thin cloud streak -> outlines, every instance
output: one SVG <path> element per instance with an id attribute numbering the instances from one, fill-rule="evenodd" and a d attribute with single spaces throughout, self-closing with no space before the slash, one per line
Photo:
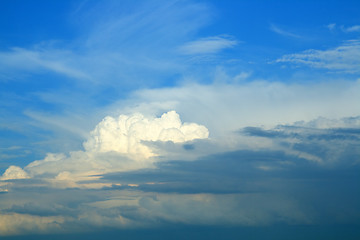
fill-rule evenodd
<path id="1" fill-rule="evenodd" d="M 299 65 L 306 65 L 313 68 L 324 69 L 341 72 L 352 73 L 356 74 L 360 72 L 360 40 L 350 40 L 345 42 L 341 45 L 337 47 L 331 49 L 321 50 L 316 50 L 312 49 L 301 52 L 303 53 L 298 53 L 285 55 L 275 61 L 277 63 L 289 63 Z"/>
<path id="2" fill-rule="evenodd" d="M 0 52 L 0 71 L 5 72 L 5 73 L 9 70 L 14 69 L 22 71 L 32 72 L 36 72 L 43 69 L 52 71 L 59 74 L 64 75 L 68 77 L 83 80 L 89 80 L 92 78 L 83 71 L 76 68 L 72 67 L 74 60 L 77 56 L 68 51 L 48 50 L 30 50 L 19 48 L 13 48 L 12 51 L 4 52 Z"/>
<path id="3" fill-rule="evenodd" d="M 349 32 L 347 33 L 352 32 L 360 32 L 360 25 L 353 25 L 355 26 L 346 27 L 348 28 L 342 27 L 342 30 L 345 32 Z"/>
<path id="4" fill-rule="evenodd" d="M 238 44 L 238 41 L 232 39 L 228 37 L 220 36 L 215 36 L 213 37 L 201 38 L 201 39 L 194 41 L 189 42 L 179 47 L 178 50 L 180 54 L 190 55 L 203 54 L 214 54 L 223 50 L 227 48 L 232 48 Z"/>
<path id="5" fill-rule="evenodd" d="M 290 32 L 282 29 L 279 27 L 273 24 L 270 25 L 270 30 L 274 32 L 283 36 L 295 38 L 301 38 L 301 36 Z"/>

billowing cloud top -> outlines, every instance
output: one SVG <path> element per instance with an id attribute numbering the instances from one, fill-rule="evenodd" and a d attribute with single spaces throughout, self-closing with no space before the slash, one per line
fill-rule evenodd
<path id="1" fill-rule="evenodd" d="M 52 181 L 67 182 L 66 186 L 79 187 L 74 182 L 93 179 L 92 175 L 105 173 L 115 171 L 122 171 L 147 167 L 156 160 L 150 158 L 156 156 L 155 150 L 146 144 L 146 142 L 157 142 L 155 141 L 179 143 L 190 141 L 197 139 L 206 139 L 209 135 L 208 129 L 204 126 L 194 123 L 182 123 L 179 115 L 174 111 L 165 112 L 160 118 L 147 118 L 138 112 L 129 116 L 125 115 L 121 115 L 117 118 L 107 116 L 99 123 L 91 133 L 89 138 L 84 144 L 85 151 L 80 151 L 70 152 L 68 157 L 64 154 L 49 154 L 42 160 L 35 161 L 26 166 L 24 170 L 16 166 L 9 167 L 2 176 L 2 180 L 21 179 L 39 176 L 45 176 Z M 57 182 L 54 186 L 58 186 Z"/>
<path id="2" fill-rule="evenodd" d="M 149 119 L 138 113 L 131 116 L 121 115 L 116 119 L 108 116 L 101 121 L 91 133 L 91 136 L 84 144 L 85 149 L 90 152 L 108 152 L 113 151 L 129 155 L 131 158 L 136 159 L 148 158 L 155 155 L 149 147 L 143 144 L 144 141 L 170 141 L 177 143 L 194 140 L 195 139 L 203 139 L 208 137 L 209 133 L 208 129 L 204 126 L 193 123 L 182 123 L 178 114 L 174 110 L 167 113 L 165 113 L 159 118 Z"/>
<path id="3" fill-rule="evenodd" d="M 0 179 L 1 180 L 18 179 L 24 179 L 29 178 L 28 174 L 23 170 L 19 167 L 15 166 L 10 166 L 5 172 L 1 178 Z"/>

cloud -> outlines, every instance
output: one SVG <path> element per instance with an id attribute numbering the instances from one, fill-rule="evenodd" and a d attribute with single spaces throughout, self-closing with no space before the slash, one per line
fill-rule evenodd
<path id="1" fill-rule="evenodd" d="M 303 85 L 273 82 L 255 81 L 236 84 L 215 83 L 211 85 L 190 84 L 169 88 L 139 90 L 127 99 L 115 104 L 116 108 L 107 109 L 115 116 L 118 112 L 123 114 L 118 117 L 106 117 L 98 124 L 84 143 L 85 151 L 72 151 L 68 154 L 49 154 L 42 160 L 34 161 L 23 169 L 31 177 L 48 179 L 46 181 L 56 187 L 73 187 L 100 188 L 109 186 L 109 183 L 102 182 L 98 176 L 105 173 L 119 171 L 127 171 L 145 168 L 154 168 L 154 162 L 179 159 L 193 160 L 205 155 L 226 151 L 234 151 L 245 148 L 254 150 L 272 148 L 283 151 L 282 141 L 274 140 L 271 135 L 277 133 L 262 130 L 272 129 L 279 125 L 291 126 L 296 122 L 303 121 L 308 122 L 321 116 L 325 118 L 317 120 L 315 127 L 342 128 L 350 128 L 351 124 L 356 127 L 356 121 L 349 118 L 343 122 L 328 120 L 356 115 L 360 111 L 359 106 L 352 103 L 360 101 L 358 92 L 360 88 L 359 81 L 351 81 L 319 83 L 310 83 Z M 301 153 L 304 158 L 321 162 L 331 151 L 325 154 L 313 152 L 307 146 L 299 144 L 287 149 L 288 153 L 294 155 Z M 236 135 L 236 130 L 250 126 L 257 128 L 259 133 L 264 134 L 264 138 L 260 141 L 253 130 L 253 137 Z M 182 123 L 179 116 L 176 112 L 168 109 L 176 109 L 186 121 L 192 119 L 195 123 Z M 321 146 L 324 151 L 335 144 L 335 139 Z M 212 138 L 207 141 L 196 141 L 208 138 L 210 129 Z M 161 117 L 147 117 L 156 115 Z M 340 154 L 336 158 L 345 156 Z M 336 92 L 337 98 L 333 97 Z M 79 184 L 82 180 L 83 185 Z"/>
<path id="2" fill-rule="evenodd" d="M 178 52 L 181 54 L 187 55 L 206 54 L 214 54 L 219 52 L 224 49 L 228 48 L 232 48 L 239 43 L 237 41 L 232 39 L 227 36 L 215 36 L 213 37 L 201 38 L 201 39 L 194 41 L 193 41 L 186 43 L 178 48 Z"/>
<path id="3" fill-rule="evenodd" d="M 249 226 L 259 226 L 268 224 L 289 222 L 298 223 L 307 223 L 308 221 L 297 204 L 285 197 L 268 194 L 261 195 L 257 194 L 248 195 L 234 194 L 217 195 L 211 194 L 170 194 L 160 193 L 144 194 L 138 191 L 131 191 L 113 190 L 98 192 L 83 190 L 71 190 L 59 192 L 44 192 L 36 204 L 34 197 L 30 196 L 22 200 L 29 203 L 13 205 L 0 215 L 0 236 L 13 235 L 77 232 L 77 233 L 86 232 L 107 228 L 120 229 L 129 229 L 149 227 L 162 227 L 172 224 L 203 225 L 214 226 L 220 224 L 225 224 Z M 59 198 L 54 200 L 53 195 Z M 85 193 L 88 198 L 83 198 Z M 260 204 L 263 200 L 266 204 Z M 68 194 L 62 197 L 61 194 Z"/>
<path id="4" fill-rule="evenodd" d="M 75 136 L 79 137 L 84 138 L 88 136 L 88 132 L 87 132 L 83 129 L 84 125 L 84 121 L 80 122 L 80 119 L 76 119 L 79 121 L 73 121 L 79 116 L 72 116 L 70 121 L 70 117 L 58 116 L 54 116 L 42 113 L 34 112 L 35 111 L 26 110 L 25 112 L 24 110 L 24 114 L 37 122 L 32 124 L 35 125 L 40 125 L 44 128 L 46 128 L 46 126 L 53 131 L 56 131 L 57 128 L 59 132 L 65 132 L 73 134 Z"/>
<path id="5" fill-rule="evenodd" d="M 42 217 L 30 215 L 22 214 L 17 214 L 11 213 L 13 214 L 0 214 L 0 236 L 13 235 L 25 234 L 44 233 L 55 233 L 60 232 L 60 226 L 64 221 L 63 217 Z"/>
<path id="6" fill-rule="evenodd" d="M 212 14 L 212 10 L 208 4 L 189 1 L 162 1 L 143 1 L 131 2 L 103 1 L 96 3 L 85 1 L 68 20 L 73 27 L 74 33 L 71 42 L 54 39 L 45 39 L 40 43 L 27 48 L 15 47 L 8 51 L 0 51 L 0 74 L 10 79 L 15 79 L 25 73 L 27 82 L 33 77 L 48 72 L 58 74 L 63 77 L 63 81 L 69 80 L 89 83 L 86 87 L 77 85 L 75 89 L 80 87 L 82 93 L 87 93 L 89 89 L 98 90 L 99 85 L 110 87 L 120 90 L 127 88 L 136 88 L 140 85 L 153 86 L 163 82 L 159 76 L 176 74 L 181 72 L 188 63 L 179 60 L 179 56 L 173 49 L 189 40 L 202 27 L 208 23 Z"/>
<path id="7" fill-rule="evenodd" d="M 208 138 L 209 132 L 206 127 L 195 123 L 182 123 L 178 114 L 174 111 L 170 111 L 162 114 L 160 118 L 146 118 L 142 115 L 138 113 L 129 116 L 125 115 L 121 115 L 116 119 L 109 116 L 103 119 L 95 128 L 91 133 L 89 139 L 84 143 L 85 151 L 76 151 L 70 152 L 68 157 L 64 154 L 49 154 L 42 160 L 35 161 L 29 164 L 25 168 L 26 172 L 20 168 L 15 166 L 9 167 L 2 176 L 2 180 L 15 179 L 22 179 L 32 177 L 44 176 L 55 187 L 70 187 L 101 188 L 110 185 L 105 183 L 93 183 L 100 178 L 94 175 L 115 171 L 124 171 L 147 167 L 151 167 L 151 164 L 157 159 L 151 158 L 159 155 L 153 147 L 156 145 L 145 144 L 148 142 L 162 142 L 183 143 L 192 141 L 198 139 L 204 139 Z M 88 182 L 80 185 L 75 182 L 79 181 Z M 162 151 L 161 154 L 166 156 L 166 151 Z"/>
<path id="8" fill-rule="evenodd" d="M 0 235 L 70 232 L 160 226 L 163 230 L 165 225 L 255 226 L 273 224 L 287 224 L 358 223 L 360 214 L 358 203 L 360 198 L 358 188 L 359 176 L 359 143 L 358 117 L 335 120 L 328 120 L 348 116 L 358 116 L 360 111 L 360 81 L 296 82 L 281 82 L 262 80 L 247 81 L 251 72 L 234 65 L 238 74 L 232 77 L 219 71 L 219 81 L 209 84 L 173 84 L 179 73 L 186 75 L 186 68 L 190 65 L 180 60 L 190 56 L 179 56 L 179 49 L 185 55 L 211 55 L 235 47 L 238 41 L 231 37 L 222 35 L 197 39 L 193 34 L 208 21 L 209 14 L 207 5 L 188 1 L 137 2 L 129 7 L 124 1 L 98 2 L 80 27 L 84 29 L 81 36 L 69 46 L 49 46 L 44 48 L 14 49 L 0 53 L 1 73 L 20 70 L 35 74 L 25 81 L 37 80 L 38 72 L 58 73 L 61 77 L 50 80 L 67 80 L 64 85 L 72 94 L 55 87 L 48 92 L 35 94 L 47 103 L 46 109 L 57 114 L 42 114 L 32 110 L 20 111 L 33 120 L 84 137 L 82 122 L 73 114 L 60 112 L 58 107 L 75 113 L 97 111 L 103 116 L 110 115 L 98 124 L 78 151 L 50 153 L 22 168 L 10 165 L 0 180 Z M 92 80 L 90 84 L 67 86 L 68 80 L 64 77 L 82 80 Z M 287 37 L 300 37 L 274 26 L 272 30 Z M 82 11 L 90 1 L 84 1 L 75 15 L 84 18 Z M 99 109 L 120 96 L 120 100 L 106 110 Z M 128 94 L 128 84 L 142 89 Z M 34 85 L 24 85 L 32 87 L 27 94 L 33 94 Z M 169 87 L 155 88 L 165 82 Z M 75 102 L 87 102 L 83 106 Z M 108 12 L 105 18 L 98 17 Z M 86 122 L 95 121 L 89 117 Z M 110 2 L 117 7 L 108 6 Z"/>
<path id="9" fill-rule="evenodd" d="M 8 71 L 12 69 L 33 72 L 38 72 L 42 70 L 47 70 L 73 78 L 78 79 L 89 80 L 90 76 L 83 71 L 75 67 L 73 67 L 74 63 L 73 59 L 79 57 L 68 51 L 41 49 L 29 50 L 21 48 L 14 48 L 10 51 L 6 52 L 0 52 L 0 71 Z"/>
<path id="10" fill-rule="evenodd" d="M 343 32 L 347 33 L 360 32 L 360 25 L 355 25 L 347 27 L 343 26 L 345 25 L 337 26 L 337 24 L 333 23 L 331 23 L 326 26 L 330 31 L 334 31 L 335 29 L 339 29 Z"/>
<path id="11" fill-rule="evenodd" d="M 136 159 L 141 159 L 155 156 L 155 153 L 147 146 L 142 143 L 144 141 L 170 141 L 175 143 L 179 143 L 189 141 L 196 139 L 206 139 L 210 133 L 206 127 L 193 123 L 186 123 L 182 124 L 179 116 L 175 111 L 171 111 L 164 114 L 159 118 L 153 119 L 148 119 L 140 114 L 135 114 L 131 116 L 121 115 L 116 119 L 111 117 L 107 117 L 100 123 L 96 127 L 91 133 L 91 136 L 84 144 L 85 149 L 90 152 L 108 152 L 112 151 L 127 154 Z"/>
<path id="12" fill-rule="evenodd" d="M 270 30 L 276 33 L 286 37 L 299 38 L 300 38 L 302 37 L 298 35 L 284 30 L 273 24 L 270 25 Z"/>
<path id="13" fill-rule="evenodd" d="M 126 96 L 130 91 L 139 87 L 156 87 L 175 84 L 186 72 L 194 73 L 187 56 L 180 56 L 174 49 L 197 38 L 196 34 L 200 28 L 208 24 L 211 19 L 213 11 L 209 4 L 190 1 L 142 1 L 132 2 L 102 1 L 98 3 L 84 1 L 74 14 L 66 20 L 73 30 L 70 39 L 42 39 L 43 41 L 32 46 L 16 46 L 0 51 L 0 75 L 4 85 L 0 93 L 3 116 L 0 122 L 6 128 L 13 126 L 11 130 L 22 135 L 26 133 L 31 141 L 25 141 L 15 136 L 15 141 L 24 145 L 38 144 L 33 150 L 34 154 L 45 156 L 44 152 L 63 152 L 76 150 L 78 145 L 85 139 L 92 126 L 105 116 L 103 108 L 121 96 Z M 218 39 L 232 41 L 230 38 L 220 35 Z"/>
<path id="14" fill-rule="evenodd" d="M 280 223 L 284 221 L 302 223 L 306 223 L 307 219 L 301 212 L 296 205 L 287 199 L 277 196 L 273 196 L 266 194 L 262 195 L 250 194 L 249 195 L 243 194 L 214 195 L 208 194 L 184 194 L 180 195 L 176 194 L 171 195 L 165 194 L 158 194 L 156 198 L 150 197 L 145 197 L 140 200 L 140 206 L 154 218 L 164 219 L 168 222 L 191 224 L 195 223 L 209 225 L 221 223 L 224 224 L 232 224 L 250 226 L 254 226 L 265 225 L 271 223 Z M 169 209 L 173 209 L 170 214 Z"/>
<path id="15" fill-rule="evenodd" d="M 347 27 L 348 28 L 342 27 L 342 30 L 345 32 L 349 32 L 347 33 L 352 32 L 360 32 L 360 25 L 353 25 L 355 26 Z"/>
<path id="16" fill-rule="evenodd" d="M 352 116 L 357 116 L 360 111 L 360 106 L 354 103 L 359 101 L 360 81 L 346 81 L 308 82 L 303 84 L 293 83 L 268 82 L 260 81 L 243 82 L 239 84 L 211 84 L 207 85 L 195 84 L 186 84 L 176 87 L 138 90 L 125 101 L 116 102 L 108 111 L 113 112 L 121 112 L 125 113 L 140 112 L 147 114 L 157 114 L 174 108 L 185 120 L 190 119 L 207 127 L 211 134 L 212 138 L 218 138 L 224 135 L 224 141 L 230 146 L 229 134 L 242 127 L 253 126 L 274 127 L 280 124 L 291 124 L 297 121 L 310 121 L 321 116 L 328 118 L 340 118 Z"/>
<path id="17" fill-rule="evenodd" d="M 15 166 L 10 166 L 4 173 L 0 179 L 1 180 L 6 180 L 21 179 L 25 179 L 29 178 L 29 176 L 22 168 Z"/>
<path id="18" fill-rule="evenodd" d="M 271 149 L 281 149 L 286 152 L 320 164 L 327 167 L 342 166 L 351 166 L 360 164 L 360 145 L 358 144 L 360 140 L 360 117 L 354 117 L 337 120 L 331 119 L 319 118 L 309 122 L 299 122 L 292 125 L 280 125 L 275 128 L 266 130 L 258 127 L 246 127 L 240 133 L 250 136 L 259 137 L 259 141 L 263 138 L 271 139 L 276 145 Z"/>
<path id="19" fill-rule="evenodd" d="M 336 28 L 336 24 L 334 23 L 330 23 L 332 24 L 328 24 L 326 27 L 331 31 L 332 31 Z"/>
<path id="20" fill-rule="evenodd" d="M 316 50 L 312 49 L 299 53 L 285 55 L 274 62 L 279 63 L 290 63 L 298 65 L 306 65 L 314 68 L 325 69 L 342 72 L 351 73 L 359 73 L 360 57 L 360 41 L 356 40 L 350 40 L 337 47 L 332 49 L 322 50 Z"/>
<path id="21" fill-rule="evenodd" d="M 234 136 L 229 136 L 235 145 L 235 151 L 228 151 L 220 146 L 221 138 L 215 141 L 183 142 L 193 147 L 187 148 L 179 147 L 189 154 L 198 151 L 207 152 L 193 161 L 185 161 L 179 153 L 177 161 L 171 161 L 166 157 L 152 166 L 142 165 L 140 169 L 135 160 L 126 158 L 126 154 L 112 150 L 105 152 L 78 151 L 68 154 L 49 154 L 45 159 L 28 165 L 25 170 L 35 178 L 20 182 L 9 181 L 7 195 L 9 200 L 0 202 L 1 215 L 0 220 L 7 221 L 1 235 L 59 232 L 84 232 L 103 228 L 128 229 L 159 226 L 175 224 L 215 226 L 223 224 L 235 226 L 265 226 L 271 224 L 301 224 L 346 223 L 357 221 L 360 212 L 357 204 L 360 194 L 353 194 L 357 186 L 359 165 L 354 160 L 359 152 L 346 150 L 350 154 L 354 154 L 351 164 L 338 164 L 334 167 L 325 166 L 308 160 L 305 154 L 293 154 L 294 150 L 320 156 L 341 156 L 338 160 L 347 161 L 343 156 L 334 154 L 339 149 L 353 145 L 355 150 L 359 145 L 359 117 L 336 119 L 321 118 L 306 122 L 298 122 L 291 125 L 267 129 L 259 127 L 245 128 Z M 151 118 L 136 114 L 114 118 L 103 126 L 101 122 L 97 127 L 108 131 L 123 126 L 146 122 L 152 128 L 161 123 L 164 129 L 183 126 L 175 112 L 170 112 L 158 118 Z M 274 143 L 260 148 L 254 147 L 251 138 L 257 138 L 255 142 L 261 142 L 263 138 Z M 168 144 L 178 145 L 172 141 L 157 141 L 164 150 L 171 150 Z M 161 136 L 152 132 L 140 131 L 146 136 Z M 345 206 L 340 210 L 332 206 Z"/>

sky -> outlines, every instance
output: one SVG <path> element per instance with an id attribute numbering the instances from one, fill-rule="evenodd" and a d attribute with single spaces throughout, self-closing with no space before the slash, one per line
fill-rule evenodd
<path id="1" fill-rule="evenodd" d="M 8 239 L 202 239 L 360 239 L 360 61 L 360 1 L 277 1 L 156 0 L 152 1 L 102 0 L 47 1 L 1 0 L 0 5 L 0 238 Z"/>

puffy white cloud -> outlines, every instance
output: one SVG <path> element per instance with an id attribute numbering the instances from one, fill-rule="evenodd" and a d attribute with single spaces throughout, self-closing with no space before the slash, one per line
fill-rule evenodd
<path id="1" fill-rule="evenodd" d="M 0 179 L 0 180 L 4 180 L 21 179 L 25 179 L 29 178 L 28 174 L 21 168 L 17 166 L 13 166 L 13 165 L 6 170 Z"/>
<path id="2" fill-rule="evenodd" d="M 182 143 L 198 139 L 206 139 L 209 135 L 209 131 L 205 126 L 194 123 L 182 123 L 179 115 L 174 111 L 170 111 L 157 118 L 146 118 L 141 113 L 136 113 L 128 116 L 124 115 L 114 118 L 109 116 L 104 118 L 95 128 L 91 133 L 89 138 L 84 144 L 85 151 L 75 151 L 71 152 L 67 155 L 63 154 L 54 154 L 50 153 L 42 160 L 35 161 L 27 165 L 24 170 L 16 166 L 9 167 L 2 176 L 1 180 L 18 179 L 41 176 L 49 181 L 52 186 L 59 188 L 75 187 L 94 188 L 99 188 L 110 186 L 109 183 L 94 182 L 100 178 L 95 175 L 116 171 L 127 171 L 151 166 L 158 154 L 155 149 L 157 144 L 146 144 L 150 142 L 163 142 Z M 160 154 L 167 155 L 163 148 Z M 79 180 L 83 182 L 81 185 L 78 184 Z"/>
<path id="3" fill-rule="evenodd" d="M 89 152 L 108 152 L 113 151 L 129 155 L 132 159 L 141 159 L 155 156 L 155 154 L 148 146 L 143 143 L 145 141 L 170 141 L 176 143 L 190 141 L 196 139 L 204 139 L 208 137 L 209 133 L 208 129 L 204 126 L 193 123 L 182 123 L 178 114 L 174 111 L 163 114 L 160 118 L 149 119 L 138 113 L 131 116 L 121 115 L 116 119 L 112 117 L 106 117 L 96 127 L 91 133 L 91 136 L 84 144 L 85 149 Z"/>

